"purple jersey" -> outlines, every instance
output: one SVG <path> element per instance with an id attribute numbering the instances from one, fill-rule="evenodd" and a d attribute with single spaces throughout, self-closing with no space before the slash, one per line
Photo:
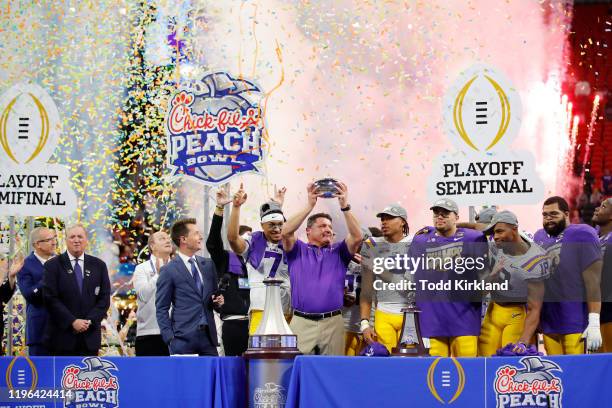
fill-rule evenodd
<path id="1" fill-rule="evenodd" d="M 344 294 L 345 277 L 348 265 L 352 258 L 345 241 L 320 248 L 314 245 L 308 244 L 298 239 L 292 249 L 287 254 L 287 259 L 291 285 L 291 293 L 292 305 L 295 310 L 307 313 L 323 313 L 342 309 Z"/>
<path id="2" fill-rule="evenodd" d="M 448 290 L 422 290 L 422 281 L 433 283 L 448 282 L 452 284 L 457 280 L 464 280 L 470 282 L 477 281 L 486 261 L 488 246 L 484 233 L 475 230 L 459 228 L 454 236 L 446 237 L 437 234 L 434 228 L 428 226 L 414 237 L 409 252 L 410 258 L 420 258 L 429 260 L 416 269 L 417 306 L 421 309 L 420 319 L 422 334 L 426 337 L 450 337 L 472 335 L 476 336 L 480 334 L 481 312 L 481 303 L 467 301 L 465 293 L 459 295 L 454 289 Z M 448 265 L 459 258 L 476 260 L 480 258 L 479 267 L 465 268 L 459 267 L 459 263 L 455 262 L 453 269 L 448 269 Z M 436 260 L 442 261 L 442 266 Z"/>
<path id="3" fill-rule="evenodd" d="M 590 226 L 583 224 L 570 224 L 559 236 L 549 236 L 544 229 L 537 230 L 533 240 L 545 249 L 550 259 L 550 277 L 546 282 L 546 293 L 541 315 L 540 325 L 543 332 L 553 334 L 567 334 L 583 332 L 587 325 L 587 309 L 585 300 L 585 289 L 582 274 L 590 265 L 601 259 L 600 243 L 595 230 Z"/>
<path id="4" fill-rule="evenodd" d="M 603 264 L 601 280 L 601 293 L 602 297 L 601 318 L 601 324 L 612 322 L 612 232 L 611 232 L 604 235 L 600 236 L 600 241 L 603 260 Z"/>

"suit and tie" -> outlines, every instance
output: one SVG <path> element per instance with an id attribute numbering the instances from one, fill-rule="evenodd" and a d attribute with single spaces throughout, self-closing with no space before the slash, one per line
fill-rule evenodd
<path id="1" fill-rule="evenodd" d="M 107 266 L 101 259 L 85 254 L 75 260 L 73 256 L 66 252 L 46 262 L 44 266 L 43 287 L 44 303 L 49 316 L 45 334 L 45 343 L 51 355 L 96 355 L 101 345 L 101 322 L 106 316 L 110 303 L 110 284 Z M 76 333 L 71 324 L 77 319 L 91 320 L 91 325 L 84 333 Z"/>
<path id="2" fill-rule="evenodd" d="M 198 256 L 188 257 L 178 251 L 176 256 L 167 264 L 161 268 L 157 283 L 156 306 L 156 316 L 163 340 L 169 347 L 171 354 L 184 354 L 217 355 L 217 335 L 214 318 L 212 296 L 217 289 L 216 271 L 212 260 Z"/>
<path id="3" fill-rule="evenodd" d="M 26 317 L 26 340 L 29 347 L 29 355 L 34 356 L 49 355 L 43 343 L 44 333 L 48 316 L 43 304 L 42 283 L 44 269 L 42 260 L 33 252 L 25 258 L 22 268 L 17 275 L 17 282 L 21 292 L 27 302 Z"/>

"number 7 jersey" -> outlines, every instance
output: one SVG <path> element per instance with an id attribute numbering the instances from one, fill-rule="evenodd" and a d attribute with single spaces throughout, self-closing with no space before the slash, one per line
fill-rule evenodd
<path id="1" fill-rule="evenodd" d="M 291 310 L 291 301 L 290 296 L 291 292 L 287 261 L 282 246 L 268 241 L 262 232 L 258 231 L 248 236 L 244 236 L 247 246 L 244 252 L 240 255 L 245 261 L 247 267 L 250 290 L 250 310 L 264 310 L 266 294 L 266 288 L 263 281 L 268 278 L 280 279 L 284 281 L 281 285 L 281 298 L 284 314 L 289 314 Z"/>

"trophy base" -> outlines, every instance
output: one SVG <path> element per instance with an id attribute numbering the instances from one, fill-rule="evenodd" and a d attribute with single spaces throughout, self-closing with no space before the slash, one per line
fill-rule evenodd
<path id="1" fill-rule="evenodd" d="M 258 334 L 249 337 L 249 348 L 244 352 L 243 356 L 248 359 L 292 359 L 301 354 L 301 353 L 297 347 L 297 335 L 256 335 Z"/>
<path id="2" fill-rule="evenodd" d="M 428 350 L 420 346 L 403 346 L 401 345 L 392 349 L 391 356 L 408 357 L 425 357 L 430 356 Z"/>

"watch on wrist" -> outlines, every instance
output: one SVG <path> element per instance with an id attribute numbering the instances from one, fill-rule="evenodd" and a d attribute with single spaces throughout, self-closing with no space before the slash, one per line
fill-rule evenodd
<path id="1" fill-rule="evenodd" d="M 347 204 L 347 206 L 343 208 L 339 209 L 343 212 L 349 211 L 351 209 L 351 205 L 349 204 Z"/>

